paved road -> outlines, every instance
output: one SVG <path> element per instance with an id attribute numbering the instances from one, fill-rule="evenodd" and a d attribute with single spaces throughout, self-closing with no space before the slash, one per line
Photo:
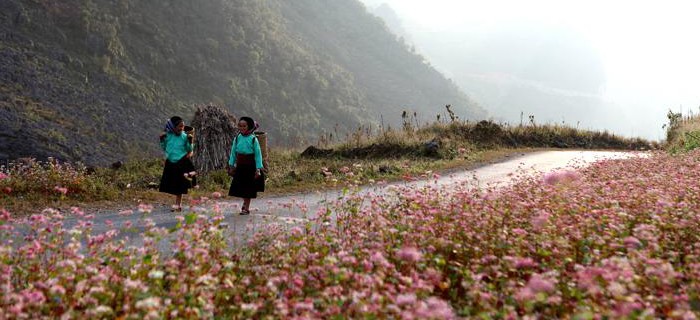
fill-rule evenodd
<path id="1" fill-rule="evenodd" d="M 473 170 L 456 172 L 445 176 L 437 177 L 430 176 L 423 179 L 386 184 L 380 184 L 363 187 L 358 190 L 359 196 L 384 193 L 391 186 L 405 186 L 415 190 L 428 185 L 449 188 L 451 184 L 466 184 L 471 187 L 481 188 L 488 187 L 498 188 L 516 182 L 517 178 L 526 175 L 541 174 L 563 168 L 571 168 L 584 166 L 598 160 L 616 158 L 624 158 L 641 155 L 638 153 L 600 151 L 543 151 L 513 156 L 502 162 L 483 166 Z M 221 199 L 190 209 L 201 213 L 217 211 L 223 213 L 225 226 L 232 235 L 232 242 L 244 241 L 246 235 L 250 235 L 275 223 L 291 226 L 308 221 L 316 215 L 317 211 L 323 210 L 329 203 L 344 199 L 343 190 L 324 190 L 326 191 L 294 195 L 258 198 L 254 200 L 251 208 L 252 214 L 245 216 L 238 215 L 240 201 L 232 198 Z M 173 228 L 178 222 L 177 217 L 187 213 L 171 213 L 167 207 L 158 207 L 147 213 L 142 213 L 135 209 L 133 214 L 110 212 L 97 214 L 93 221 L 93 234 L 103 233 L 111 229 L 110 224 L 118 228 L 130 223 L 137 227 L 134 233 L 122 233 L 129 236 L 132 243 L 137 245 L 140 237 L 135 236 L 139 231 L 144 219 L 151 219 L 158 227 Z M 79 221 L 76 217 L 65 218 L 64 226 L 69 229 Z M 168 250 L 167 238 L 162 245 L 163 250 Z"/>

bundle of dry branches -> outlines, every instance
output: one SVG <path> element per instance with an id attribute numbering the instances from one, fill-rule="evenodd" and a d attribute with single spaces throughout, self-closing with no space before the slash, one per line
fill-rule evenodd
<path id="1" fill-rule="evenodd" d="M 225 168 L 228 161 L 233 139 L 238 132 L 236 125 L 237 121 L 235 117 L 222 107 L 211 105 L 206 106 L 198 106 L 191 124 L 195 128 L 196 134 L 195 153 L 194 162 L 197 171 L 201 173 L 205 173 Z"/>
<path id="2" fill-rule="evenodd" d="M 259 132 L 255 132 L 255 134 L 258 139 L 259 144 L 261 149 L 261 153 L 263 160 L 264 170 L 267 172 L 269 169 L 269 162 L 267 146 L 267 136 L 266 132 L 261 131 Z"/>

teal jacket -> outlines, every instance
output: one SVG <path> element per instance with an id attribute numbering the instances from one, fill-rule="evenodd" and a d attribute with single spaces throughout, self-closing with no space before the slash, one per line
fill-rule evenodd
<path id="1" fill-rule="evenodd" d="M 165 154 L 165 158 L 169 161 L 173 163 L 177 162 L 181 159 L 189 152 L 193 151 L 193 144 L 189 142 L 187 138 L 187 134 L 183 132 L 179 135 L 172 133 L 168 132 L 165 136 L 165 138 L 160 141 L 160 145 Z"/>
<path id="2" fill-rule="evenodd" d="M 260 146 L 257 138 L 254 133 L 246 136 L 239 134 L 234 138 L 232 145 L 229 159 L 228 163 L 232 168 L 235 164 L 236 158 L 236 154 L 254 154 L 255 162 L 257 169 L 263 169 L 262 155 Z"/>

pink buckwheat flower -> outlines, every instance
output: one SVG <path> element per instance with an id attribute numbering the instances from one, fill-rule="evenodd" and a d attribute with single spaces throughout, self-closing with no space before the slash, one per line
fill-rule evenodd
<path id="1" fill-rule="evenodd" d="M 54 191 L 63 195 L 67 194 L 68 190 L 67 188 L 63 187 L 55 186 L 54 189 Z"/>
<path id="2" fill-rule="evenodd" d="M 150 205 L 141 203 L 138 207 L 138 211 L 141 213 L 151 213 L 153 210 L 153 205 Z"/>
<path id="3" fill-rule="evenodd" d="M 415 317 L 418 319 L 454 319 L 455 317 L 454 312 L 448 303 L 441 299 L 434 297 L 430 297 L 415 310 Z"/>
<path id="4" fill-rule="evenodd" d="M 580 180 L 580 175 L 578 172 L 570 170 L 559 170 L 561 171 L 550 172 L 545 174 L 543 180 L 545 184 L 550 185 L 554 185 L 564 183 L 568 183 Z"/>
<path id="5" fill-rule="evenodd" d="M 639 248 L 643 245 L 642 244 L 637 238 L 631 236 L 627 236 L 623 241 L 624 244 L 626 248 L 633 249 Z"/>
<path id="6" fill-rule="evenodd" d="M 66 289 L 62 286 L 57 284 L 51 287 L 49 291 L 51 294 L 58 295 L 63 295 L 66 293 Z"/>
<path id="7" fill-rule="evenodd" d="M 529 257 L 525 257 L 523 258 L 519 258 L 515 260 L 515 267 L 518 269 L 522 269 L 533 268 L 538 266 L 538 263 L 533 260 L 533 259 Z"/>
<path id="8" fill-rule="evenodd" d="M 11 219 L 11 215 L 10 212 L 9 212 L 4 209 L 0 209 L 0 220 L 10 221 L 9 220 Z"/>
<path id="9" fill-rule="evenodd" d="M 550 215 L 549 213 L 543 210 L 541 210 L 537 216 L 531 219 L 531 223 L 534 229 L 536 230 L 540 230 L 544 227 L 545 227 L 548 221 L 549 221 Z"/>
<path id="10" fill-rule="evenodd" d="M 405 247 L 401 249 L 400 249 L 397 254 L 400 259 L 408 262 L 415 262 L 419 261 L 422 257 L 422 254 L 417 248 L 413 247 Z"/>
<path id="11" fill-rule="evenodd" d="M 407 293 L 409 294 L 399 294 L 396 298 L 395 303 L 400 306 L 407 305 L 412 305 L 416 303 L 417 299 L 416 295 L 412 293 Z"/>
<path id="12" fill-rule="evenodd" d="M 527 288 L 529 288 L 534 294 L 541 293 L 547 293 L 552 292 L 555 288 L 554 283 L 548 279 L 545 278 L 538 274 L 533 274 L 527 284 Z"/>

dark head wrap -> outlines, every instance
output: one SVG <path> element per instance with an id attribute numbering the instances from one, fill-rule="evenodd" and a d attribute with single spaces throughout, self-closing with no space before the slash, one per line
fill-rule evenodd
<path id="1" fill-rule="evenodd" d="M 177 116 L 172 116 L 166 123 L 165 128 L 166 132 L 173 133 L 174 133 L 175 129 L 179 124 L 183 122 L 183 120 L 181 117 Z"/>
<path id="2" fill-rule="evenodd" d="M 246 122 L 248 129 L 247 131 L 240 133 L 246 136 L 254 132 L 259 126 L 260 125 L 251 118 L 246 116 L 240 118 L 240 121 L 242 121 Z"/>

